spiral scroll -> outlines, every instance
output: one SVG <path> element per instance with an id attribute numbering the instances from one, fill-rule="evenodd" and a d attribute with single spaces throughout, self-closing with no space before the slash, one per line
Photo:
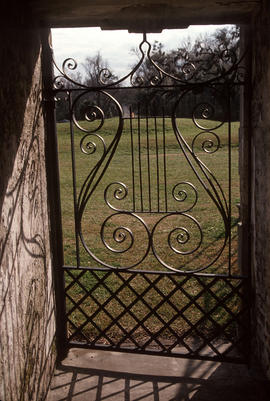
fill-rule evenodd
<path id="1" fill-rule="evenodd" d="M 83 127 L 78 121 L 76 117 L 75 112 L 72 113 L 72 118 L 75 125 L 82 131 L 89 133 L 93 133 L 101 129 L 104 124 L 104 113 L 102 109 L 96 105 L 95 104 L 91 104 L 89 105 L 85 105 L 84 110 L 84 119 L 89 123 L 96 123 L 94 127 L 88 129 Z"/>
<path id="2" fill-rule="evenodd" d="M 196 67 L 194 63 L 190 62 L 187 62 L 183 65 L 182 70 L 182 71 L 186 79 L 191 79 L 194 75 L 196 72 Z"/>
<path id="3" fill-rule="evenodd" d="M 210 131 L 203 131 L 198 134 L 193 138 L 192 145 L 192 149 L 195 154 L 195 148 L 197 147 L 207 153 L 214 153 L 218 151 L 220 147 L 220 139 L 218 135 L 214 132 Z"/>
<path id="4" fill-rule="evenodd" d="M 98 81 L 101 85 L 105 85 L 111 82 L 110 81 L 110 80 L 113 76 L 112 72 L 107 68 L 102 68 L 104 69 L 101 69 L 98 75 Z"/>
<path id="5" fill-rule="evenodd" d="M 57 90 L 61 89 L 60 90 L 65 88 L 65 78 L 61 75 L 59 75 L 55 77 L 53 81 L 53 85 L 54 89 L 59 89 Z"/>
<path id="6" fill-rule="evenodd" d="M 102 68 L 98 73 L 97 85 L 103 88 L 110 87 L 117 87 L 123 82 L 129 79 L 132 86 L 140 87 L 145 85 L 156 86 L 161 85 L 165 77 L 175 84 L 214 83 L 222 80 L 225 81 L 238 82 L 237 74 L 236 72 L 239 67 L 243 57 L 238 59 L 236 52 L 229 48 L 223 47 L 215 51 L 210 48 L 199 47 L 195 53 L 188 54 L 188 51 L 178 50 L 172 61 L 167 57 L 163 58 L 162 65 L 159 65 L 158 60 L 152 52 L 152 47 L 144 34 L 143 39 L 139 45 L 140 58 L 138 62 L 129 73 L 120 78 L 116 77 L 108 68 Z M 87 83 L 79 82 L 72 73 L 77 69 L 78 65 L 75 59 L 71 58 L 66 58 L 62 64 L 62 68 L 58 67 L 54 60 L 54 65 L 60 75 L 54 79 L 54 88 L 59 90 L 64 89 L 68 89 L 68 82 L 79 88 L 90 89 L 90 87 Z"/>
<path id="7" fill-rule="evenodd" d="M 212 129 L 220 127 L 224 123 L 225 117 L 220 123 L 212 120 L 216 110 L 210 101 L 201 102 L 194 107 L 193 112 L 193 121 L 196 126 L 203 130 L 195 136 L 190 147 L 183 135 L 179 123 L 176 118 L 176 111 L 186 93 L 181 97 L 179 97 L 175 105 L 174 118 L 172 119 L 174 132 L 181 149 L 186 160 L 196 177 L 198 181 L 205 191 L 213 205 L 221 224 L 224 228 L 224 235 L 216 248 L 216 253 L 211 260 L 204 268 L 206 268 L 215 262 L 219 257 L 223 251 L 227 242 L 229 235 L 229 212 L 228 203 L 224 192 L 220 184 L 217 179 L 211 171 L 199 158 L 195 152 L 195 147 L 201 149 L 208 154 L 216 152 L 220 147 L 220 139 L 218 135 L 207 127 L 198 123 L 197 118 L 200 118 L 204 121 L 208 121 Z M 216 89 L 206 87 L 206 97 L 210 98 L 215 93 L 219 93 Z M 175 243 L 172 247 L 172 250 L 179 249 L 177 248 L 181 243 L 181 236 L 176 236 Z M 188 234 L 182 231 L 183 238 Z M 222 109 L 224 116 L 226 115 L 226 110 Z M 185 244 L 190 242 L 191 235 Z M 186 229 L 185 225 L 180 226 Z"/>
<path id="8" fill-rule="evenodd" d="M 120 182 L 113 182 L 108 185 L 105 189 L 104 194 L 105 203 L 113 210 L 120 211 L 124 211 L 124 209 L 115 207 L 109 200 L 109 197 L 114 197 L 112 198 L 119 202 L 123 200 L 127 197 L 128 193 L 128 189 L 126 185 L 124 183 Z"/>
<path id="9" fill-rule="evenodd" d="M 112 218 L 110 215 L 104 222 L 101 228 L 101 238 L 103 243 L 107 249 L 115 253 L 124 253 L 130 250 L 132 247 L 134 243 L 134 235 L 131 229 L 125 226 L 120 226 L 115 229 L 112 234 L 111 239 L 116 245 L 121 245 L 121 248 L 117 248 L 109 245 L 109 241 L 105 240 L 105 236 L 106 224 Z"/>
<path id="10" fill-rule="evenodd" d="M 160 218 L 154 226 L 152 232 L 152 239 L 153 243 L 152 247 L 154 255 L 161 264 L 170 270 L 179 271 L 186 271 L 185 267 L 187 263 L 186 256 L 196 254 L 202 245 L 203 237 L 203 232 L 201 227 L 197 220 L 189 214 L 183 213 L 171 213 Z M 158 237 L 161 235 L 167 237 L 167 248 L 163 247 L 163 257 L 161 254 L 161 249 L 159 245 L 159 241 Z M 171 259 L 170 252 L 176 256 L 178 256 L 178 259 L 172 258 Z"/>
<path id="11" fill-rule="evenodd" d="M 81 152 L 87 155 L 91 155 L 95 153 L 97 149 L 97 140 L 102 144 L 102 148 L 103 150 L 102 154 L 104 155 L 106 151 L 107 148 L 104 140 L 100 135 L 93 133 L 91 133 L 83 136 L 80 141 L 80 146 Z"/>
<path id="12" fill-rule="evenodd" d="M 175 185 L 172 190 L 172 195 L 173 199 L 179 203 L 179 207 L 178 208 L 179 212 L 187 212 L 193 209 L 197 203 L 198 199 L 198 194 L 197 190 L 194 185 L 188 182 L 180 182 Z"/>
<path id="13" fill-rule="evenodd" d="M 148 227 L 142 218 L 133 213 L 125 212 L 118 212 L 108 216 L 102 223 L 100 231 L 100 240 L 103 246 L 101 256 L 97 256 L 96 249 L 91 249 L 91 241 L 88 237 L 86 227 L 83 231 L 85 232 L 81 236 L 84 247 L 92 258 L 104 266 L 114 269 L 124 270 L 132 268 L 138 265 L 145 259 L 149 252 L 151 243 L 150 238 L 150 232 Z M 122 262 L 118 258 L 116 264 L 113 263 L 117 255 L 122 255 Z"/>
<path id="14" fill-rule="evenodd" d="M 217 122 L 215 116 L 216 118 L 216 112 L 215 108 L 211 103 L 207 102 L 203 103 L 201 102 L 194 107 L 192 114 L 192 119 L 196 127 L 197 127 L 202 130 L 214 130 L 220 127 L 224 124 L 224 118 L 222 122 Z M 207 121 L 207 125 L 205 125 L 206 123 Z"/>

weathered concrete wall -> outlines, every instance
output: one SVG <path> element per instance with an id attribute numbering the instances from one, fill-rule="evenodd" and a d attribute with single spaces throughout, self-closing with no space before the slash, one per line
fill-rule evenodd
<path id="1" fill-rule="evenodd" d="M 24 21 L 21 14 L 12 24 L 8 21 L 1 22 L 1 53 L 0 108 L 1 112 L 0 127 L 1 146 L 0 151 L 0 210 L 1 214 L 0 243 L 0 401 L 19 400 L 44 400 L 55 361 L 54 342 L 55 327 L 49 234 L 44 148 L 44 129 L 41 99 L 41 51 L 39 31 L 34 29 L 31 21 Z"/>
<path id="2" fill-rule="evenodd" d="M 36 17 L 41 19 L 46 26 L 59 27 L 99 26 L 103 29 L 129 29 L 130 31 L 139 32 L 147 31 L 149 32 L 160 31 L 165 28 L 181 28 L 193 24 L 212 24 L 243 23 L 248 21 L 251 13 L 259 4 L 261 0 L 223 0 L 219 1 L 215 0 L 145 0 L 93 0 L 89 1 L 83 0 L 72 1 L 62 0 L 56 0 L 52 1 L 44 0 L 27 0 Z"/>
<path id="3" fill-rule="evenodd" d="M 255 306 L 252 318 L 255 328 L 254 337 L 256 354 L 269 379 L 270 377 L 270 4 L 268 0 L 263 1 L 261 12 L 254 21 L 252 29 L 253 44 L 252 49 L 253 53 L 252 62 L 252 105 L 251 109 L 252 139 L 252 246 L 253 287 L 255 302 Z"/>

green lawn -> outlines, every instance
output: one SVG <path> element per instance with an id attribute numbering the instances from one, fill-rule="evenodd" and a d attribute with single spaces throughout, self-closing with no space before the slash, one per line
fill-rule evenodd
<path id="1" fill-rule="evenodd" d="M 231 257 L 228 244 L 221 255 L 217 258 L 222 248 L 224 235 L 224 225 L 223 220 L 216 206 L 205 190 L 180 149 L 171 125 L 170 119 L 166 119 L 165 124 L 158 118 L 156 122 L 152 119 L 140 121 L 140 138 L 138 134 L 138 121 L 133 120 L 133 160 L 131 154 L 130 120 L 125 120 L 123 133 L 114 155 L 99 184 L 89 199 L 82 216 L 82 230 L 86 244 L 95 256 L 91 257 L 80 243 L 80 266 L 103 266 L 96 259 L 114 267 L 134 266 L 146 270 L 166 271 L 165 264 L 180 271 L 187 270 L 192 271 L 211 265 L 204 271 L 211 273 L 227 273 L 230 259 L 232 272 L 238 274 L 237 259 L 237 227 L 239 195 L 238 158 L 238 133 L 239 123 L 231 123 L 231 184 L 232 228 Z M 221 127 L 213 131 L 216 135 L 206 132 L 196 137 L 202 131 L 188 119 L 178 119 L 177 124 L 184 139 L 199 159 L 210 169 L 222 188 L 227 201 L 229 196 L 228 147 L 228 124 L 224 123 Z M 76 245 L 74 231 L 74 211 L 72 187 L 72 172 L 69 129 L 69 123 L 60 123 L 58 127 L 58 133 L 64 253 L 65 265 L 76 266 Z M 76 127 L 74 134 L 77 197 L 86 178 L 101 157 L 103 146 L 101 139 L 93 135 L 88 136 L 81 142 L 85 152 L 81 152 L 80 143 L 85 134 Z M 108 206 L 108 202 L 115 208 L 131 212 L 134 205 L 138 215 L 147 225 L 150 231 L 156 226 L 153 243 L 157 257 L 151 252 L 144 258 L 148 242 L 147 233 L 142 222 L 128 214 L 117 214 Z M 97 133 L 101 135 L 108 148 L 112 142 L 119 122 L 115 118 L 105 120 L 104 125 Z M 85 273 L 80 280 L 87 289 L 94 287 L 98 280 L 90 273 Z M 108 308 L 113 317 L 117 317 L 123 307 L 118 301 L 109 301 Z M 102 285 L 96 289 L 95 295 L 101 304 L 108 299 L 108 290 Z M 97 306 L 89 297 L 81 305 L 88 315 L 94 314 Z M 82 288 L 77 283 L 69 289 L 70 296 L 75 300 L 79 300 L 83 295 Z M 112 276 L 106 279 L 106 285 L 117 291 L 122 281 Z M 180 211 L 188 213 L 192 218 L 176 213 L 158 222 L 167 204 L 167 210 L 173 212 Z M 142 292 L 146 281 L 139 277 L 131 283 L 138 293 Z M 198 290 L 198 282 L 190 280 L 185 286 L 192 297 Z M 72 319 L 75 325 L 80 325 L 84 320 L 83 313 L 75 310 L 72 314 Z M 124 303 L 132 302 L 133 292 L 127 289 L 120 292 Z M 145 323 L 150 330 L 159 327 L 156 317 L 152 316 Z M 169 306 L 162 306 L 162 316 L 169 321 L 173 312 Z M 174 302 L 180 310 L 187 297 L 174 295 Z M 109 315 L 102 313 L 96 317 L 104 327 L 110 320 Z M 83 332 L 88 336 L 97 331 L 97 327 L 86 325 Z M 176 332 L 185 330 L 185 323 L 175 320 L 174 327 Z M 145 307 L 136 303 L 137 315 L 144 319 Z M 201 312 L 193 308 L 190 312 L 190 319 L 199 319 Z M 149 292 L 147 296 L 154 305 L 158 294 Z M 115 325 L 111 330 L 111 337 L 119 336 L 119 329 Z M 203 304 L 210 310 L 212 303 L 211 299 L 202 299 Z M 126 197 L 119 189 L 119 182 L 124 184 L 127 189 Z M 187 182 L 196 187 L 198 199 L 196 205 L 192 208 L 195 201 L 195 192 Z M 161 291 L 165 291 L 169 284 L 164 279 L 160 286 Z M 130 315 L 123 324 L 128 327 L 133 325 Z M 188 152 L 188 154 L 201 178 L 202 173 Z M 217 122 L 208 122 L 209 131 L 216 126 Z M 227 318 L 223 316 L 223 312 L 216 318 L 224 322 Z M 132 164 L 134 169 L 135 194 L 133 190 Z M 84 128 L 96 123 L 81 122 Z M 105 220 L 102 240 L 100 232 L 101 227 Z M 218 139 L 220 148 L 213 153 Z M 203 237 L 200 244 L 201 235 L 196 220 L 199 223 Z M 68 310 L 72 307 L 72 301 L 67 301 Z M 94 148 L 90 142 L 95 142 L 96 150 L 92 152 Z M 67 286 L 72 281 L 67 275 Z M 108 188 L 106 195 L 107 203 L 104 201 L 106 188 Z M 143 336 L 142 332 L 138 331 L 137 337 Z M 187 197 L 184 201 L 185 193 L 180 191 L 185 189 Z M 209 189 L 209 182 L 203 179 L 207 186 Z M 220 288 L 221 293 L 228 290 Z M 145 131 L 148 125 L 148 137 Z M 221 196 L 221 191 L 217 189 L 217 193 Z M 165 331 L 161 336 L 166 337 Z M 143 262 L 137 266 L 142 258 Z"/>
<path id="2" fill-rule="evenodd" d="M 164 157 L 161 118 L 157 123 L 159 156 L 156 158 L 156 141 L 153 122 L 149 122 L 149 160 L 147 153 L 147 139 L 144 129 L 145 120 L 141 122 L 141 138 L 140 143 L 142 156 L 139 161 L 137 130 L 133 128 L 135 180 L 135 207 L 141 211 L 141 205 L 146 212 L 150 210 L 149 199 L 149 177 L 151 186 L 151 208 L 153 212 L 164 209 L 167 197 L 168 209 L 172 211 L 177 210 L 187 210 L 194 201 L 194 191 L 189 187 L 183 184 L 177 187 L 175 191 L 183 189 L 187 191 L 188 197 L 186 202 L 178 202 L 173 198 L 172 193 L 174 186 L 179 183 L 188 181 L 197 188 L 198 196 L 198 201 L 196 205 L 189 213 L 200 223 L 205 235 L 201 249 L 208 248 L 207 254 L 197 255 L 183 256 L 170 252 L 165 244 L 172 221 L 176 216 L 164 220 L 157 228 L 154 240 L 155 248 L 160 248 L 165 262 L 173 266 L 183 266 L 192 270 L 211 262 L 211 258 L 215 253 L 222 240 L 224 226 L 221 216 L 213 202 L 199 182 L 180 149 L 168 119 L 166 123 L 166 161 L 167 189 L 165 194 L 164 175 Z M 140 243 L 134 240 L 134 247 L 128 252 L 120 254 L 114 254 L 105 248 L 100 238 L 100 227 L 106 217 L 110 216 L 113 212 L 104 201 L 104 190 L 110 183 L 117 182 L 125 183 L 129 194 L 121 201 L 114 198 L 114 192 L 120 186 L 116 184 L 110 186 L 107 195 L 108 200 L 114 207 L 129 211 L 133 206 L 131 159 L 129 130 L 125 128 L 112 161 L 98 186 L 86 206 L 82 220 L 82 228 L 88 245 L 102 261 L 119 266 L 132 265 L 131 261 L 134 257 L 134 253 L 138 255 L 144 252 L 144 245 L 147 241 L 147 237 L 140 223 L 129 216 L 116 216 L 108 220 L 104 235 L 110 246 L 121 251 L 123 244 L 114 242 L 112 238 L 112 230 L 122 223 L 126 226 L 130 225 L 136 238 L 136 234 L 140 236 Z M 65 265 L 76 265 L 75 248 L 71 157 L 70 150 L 69 127 L 67 123 L 58 124 L 59 153 L 61 180 L 61 189 L 65 258 Z M 207 165 L 216 177 L 228 198 L 228 144 L 227 123 L 214 132 L 220 137 L 220 149 L 214 153 L 208 153 L 204 152 L 199 141 L 195 142 L 194 151 L 201 161 Z M 84 142 L 95 141 L 98 150 L 92 154 L 85 154 L 80 151 L 80 143 L 83 133 L 76 129 L 74 137 L 77 179 L 77 196 L 83 183 L 89 172 L 98 161 L 102 150 L 101 141 L 92 136 L 86 138 Z M 238 123 L 232 123 L 232 225 L 236 223 L 238 216 L 238 211 L 236 206 L 239 202 L 238 147 Z M 185 139 L 190 144 L 199 131 L 188 119 L 182 119 L 178 123 Z M 116 119 L 106 120 L 102 131 L 102 135 L 108 147 L 113 138 L 116 128 Z M 85 266 L 98 265 L 81 247 L 80 252 L 81 256 L 80 265 Z M 151 228 L 160 217 L 154 213 L 138 214 L 144 219 Z M 228 258 L 225 251 L 224 256 L 215 267 L 226 271 Z M 156 269 L 161 268 L 155 258 L 148 257 L 146 261 L 147 266 Z M 196 232 L 195 236 L 187 245 L 182 247 L 181 251 L 187 251 L 196 245 Z M 188 224 L 190 229 L 195 231 L 196 227 L 185 219 L 178 218 L 178 223 L 182 226 Z M 157 158 L 159 170 L 159 189 L 157 185 Z M 141 163 L 142 177 L 139 173 L 139 163 Z M 148 159 L 150 164 L 150 174 L 148 174 Z M 202 139 L 206 139 L 209 134 L 205 133 Z M 138 189 L 142 182 L 142 192 Z M 167 253 L 170 261 L 163 255 Z M 236 250 L 236 241 L 234 247 L 233 254 Z"/>

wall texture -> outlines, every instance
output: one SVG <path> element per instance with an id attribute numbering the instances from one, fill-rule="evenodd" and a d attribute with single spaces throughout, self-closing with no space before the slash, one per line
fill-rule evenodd
<path id="1" fill-rule="evenodd" d="M 0 128 L 1 143 L 0 152 L 0 211 L 1 215 L 0 240 L 0 400 L 4 401 L 15 400 L 43 400 L 47 390 L 55 362 L 54 341 L 55 328 L 53 291 L 52 282 L 45 165 L 44 146 L 44 132 L 41 97 L 41 52 L 39 31 L 26 26 L 34 25 L 29 21 L 24 21 L 21 13 L 16 21 L 13 13 L 13 26 L 6 20 L 6 28 L 1 26 L 1 50 L 0 107 L 1 111 Z"/>
<path id="2" fill-rule="evenodd" d="M 253 44 L 252 49 L 253 53 L 252 62 L 252 103 L 251 107 L 252 141 L 252 239 L 253 288 L 255 303 L 252 319 L 254 326 L 255 351 L 265 373 L 270 379 L 270 4 L 268 0 L 262 1 L 262 10 L 254 21 L 252 29 Z"/>

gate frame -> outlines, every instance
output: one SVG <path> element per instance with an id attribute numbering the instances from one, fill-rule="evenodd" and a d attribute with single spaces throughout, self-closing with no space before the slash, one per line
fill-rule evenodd
<path id="1" fill-rule="evenodd" d="M 51 234 L 50 237 L 50 244 L 52 251 L 52 267 L 54 283 L 56 330 L 56 358 L 58 362 L 62 361 L 66 357 L 68 352 L 67 337 L 67 323 L 63 317 L 66 315 L 66 306 L 64 294 L 65 293 L 64 272 L 62 267 L 64 264 L 63 239 L 62 230 L 62 219 L 60 193 L 60 181 L 56 121 L 55 102 L 53 92 L 53 79 L 54 75 L 53 64 L 51 29 L 43 29 L 41 33 L 42 53 L 41 61 L 42 65 L 43 89 L 43 108 L 45 128 L 46 173 L 47 177 L 48 207 Z"/>
<path id="2" fill-rule="evenodd" d="M 46 166 L 48 186 L 48 199 L 51 227 L 51 240 L 56 306 L 56 338 L 57 358 L 59 362 L 65 358 L 70 347 L 74 347 L 76 345 L 68 345 L 67 336 L 67 323 L 62 317 L 66 315 L 64 273 L 62 231 L 62 221 L 60 197 L 60 188 L 58 154 L 56 124 L 54 92 L 53 89 L 53 58 L 50 29 L 43 29 L 42 34 L 42 57 L 43 89 L 44 93 L 43 104 L 46 138 Z M 240 124 L 239 137 L 241 141 L 241 149 L 239 141 L 239 165 L 240 187 L 240 203 L 239 244 L 238 255 L 241 272 L 249 277 L 247 281 L 247 293 L 251 295 L 251 246 L 251 232 L 250 228 L 251 214 L 251 193 L 250 189 L 251 185 L 251 168 L 252 164 L 251 155 L 251 127 L 250 112 L 251 106 L 250 102 L 251 88 L 251 53 L 248 51 L 245 58 L 245 67 L 248 79 L 245 80 L 245 85 L 241 87 L 240 98 Z M 242 26 L 240 36 L 241 49 L 246 48 L 246 44 L 250 44 L 250 31 L 249 26 Z M 129 352 L 131 351 L 120 350 L 123 352 Z M 76 346 L 81 347 L 77 342 Z"/>

